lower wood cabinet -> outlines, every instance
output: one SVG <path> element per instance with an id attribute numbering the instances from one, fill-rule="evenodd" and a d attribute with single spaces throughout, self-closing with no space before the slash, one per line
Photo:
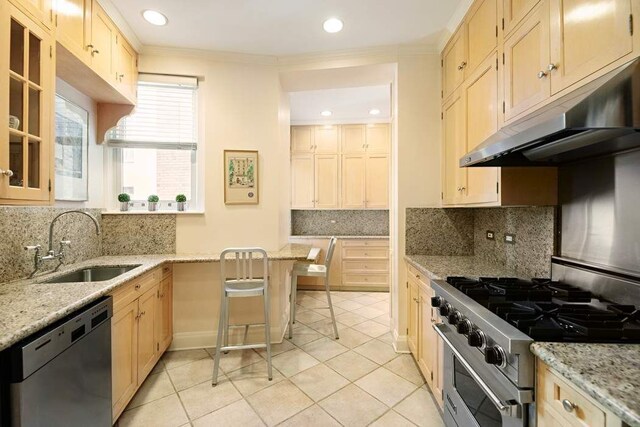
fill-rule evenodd
<path id="1" fill-rule="evenodd" d="M 122 286 L 112 295 L 114 300 L 114 314 L 112 320 L 112 411 L 114 424 L 140 386 L 144 381 L 171 342 L 172 336 L 172 267 L 166 266 L 154 270 Z"/>
<path id="2" fill-rule="evenodd" d="M 431 306 L 431 299 L 433 292 L 428 278 L 424 278 L 421 273 L 407 263 L 407 311 L 408 317 L 407 338 L 409 348 L 434 396 L 441 407 L 443 403 L 442 399 L 443 381 L 443 342 L 432 327 L 440 321 L 438 314 Z"/>
<path id="3" fill-rule="evenodd" d="M 594 401 L 586 394 L 578 389 L 542 361 L 537 359 L 536 404 L 538 427 L 556 427 L 565 426 L 582 427 L 586 426 L 593 427 L 621 427 L 625 424 L 614 414 Z"/>

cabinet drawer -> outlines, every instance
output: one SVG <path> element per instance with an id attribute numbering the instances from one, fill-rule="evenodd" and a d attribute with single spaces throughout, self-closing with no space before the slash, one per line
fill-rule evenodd
<path id="1" fill-rule="evenodd" d="M 162 279 L 165 279 L 169 277 L 172 277 L 173 269 L 173 264 L 164 264 L 161 269 L 162 273 Z"/>
<path id="2" fill-rule="evenodd" d="M 342 256 L 343 259 L 388 259 L 388 248 L 372 248 L 350 247 L 344 247 L 343 245 Z"/>
<path id="3" fill-rule="evenodd" d="M 604 427 L 606 424 L 606 413 L 584 395 L 567 382 L 558 376 L 540 362 L 538 366 L 540 373 L 539 383 L 541 396 L 540 400 L 543 407 L 543 411 L 548 411 L 552 412 L 555 418 L 560 417 L 566 421 L 567 425 L 579 427 L 587 426 L 594 427 Z M 572 404 L 574 409 L 568 410 L 571 406 Z M 566 403 L 567 409 L 564 408 Z"/>
<path id="4" fill-rule="evenodd" d="M 388 286 L 389 281 L 388 278 L 388 274 L 366 274 L 348 273 L 344 273 L 342 282 L 343 286 L 352 286 L 356 285 L 365 286 L 369 285 L 374 286 L 381 286 L 379 285 Z"/>
<path id="5" fill-rule="evenodd" d="M 158 268 L 139 277 L 132 280 L 118 289 L 113 294 L 113 312 L 116 313 L 122 308 L 126 306 L 131 302 L 138 298 L 148 290 L 158 283 L 161 275 L 161 270 Z"/>
<path id="6" fill-rule="evenodd" d="M 407 268 L 408 276 L 421 282 L 426 285 L 429 285 L 429 278 L 427 277 L 417 269 L 413 266 L 409 264 L 407 264 Z"/>
<path id="7" fill-rule="evenodd" d="M 388 240 L 384 239 L 378 240 L 342 240 L 342 246 L 345 247 L 387 247 L 387 249 L 389 245 Z"/>
<path id="8" fill-rule="evenodd" d="M 342 267 L 344 273 L 354 273 L 352 272 L 361 273 L 388 273 L 388 261 L 380 261 L 358 260 L 352 261 L 343 261 Z"/>

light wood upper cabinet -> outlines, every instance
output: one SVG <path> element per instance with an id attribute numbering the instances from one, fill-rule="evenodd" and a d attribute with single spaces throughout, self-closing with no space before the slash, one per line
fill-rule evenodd
<path id="1" fill-rule="evenodd" d="M 0 203 L 45 204 L 52 200 L 50 189 L 52 166 L 52 149 L 54 86 L 53 61 L 55 53 L 51 34 L 23 12 L 9 2 L 0 6 L 0 43 L 5 54 L 0 57 L 0 116 L 5 118 L 0 127 Z M 10 126 L 7 118 L 14 122 Z"/>
<path id="2" fill-rule="evenodd" d="M 291 151 L 293 154 L 302 153 L 314 153 L 314 126 L 295 126 L 291 128 Z"/>
<path id="3" fill-rule="evenodd" d="M 362 154 L 343 154 L 342 159 L 342 207 L 350 209 L 362 209 L 366 207 L 366 183 L 366 156 Z"/>
<path id="4" fill-rule="evenodd" d="M 106 13 L 96 0 L 93 0 L 92 9 L 91 32 L 92 36 L 91 49 L 91 53 L 92 57 L 91 61 L 92 67 L 103 79 L 111 83 L 116 84 L 115 69 L 115 53 L 117 30 Z"/>
<path id="5" fill-rule="evenodd" d="M 633 44 L 631 14 L 631 0 L 550 0 L 551 44 L 551 58 L 549 71 L 551 83 L 551 93 L 555 94 L 617 60 L 633 52 Z"/>
<path id="6" fill-rule="evenodd" d="M 138 343 L 138 330 L 137 326 L 138 306 L 138 300 L 133 300 L 124 307 L 115 312 L 111 321 L 112 335 L 112 390 L 113 420 L 115 420 L 124 409 L 135 393 L 138 383 L 138 365 L 137 361 Z"/>
<path id="7" fill-rule="evenodd" d="M 368 154 L 366 160 L 366 207 L 372 209 L 387 209 L 389 205 L 389 156 L 385 154 Z"/>
<path id="8" fill-rule="evenodd" d="M 465 31 L 465 27 L 461 26 L 459 30 L 455 33 L 445 48 L 442 55 L 442 83 L 443 99 L 447 99 L 464 81 L 464 70 L 467 64 L 466 60 Z"/>
<path id="9" fill-rule="evenodd" d="M 499 114 L 498 97 L 498 60 L 496 52 L 483 62 L 465 85 L 466 117 L 466 153 L 474 149 L 498 130 L 498 118 Z M 463 198 L 466 203 L 489 203 L 498 201 L 498 190 L 497 186 L 498 178 L 497 168 L 482 167 L 482 168 L 466 168 L 467 179 L 462 192 Z"/>
<path id="10" fill-rule="evenodd" d="M 55 0 L 10 0 L 38 22 L 45 26 L 47 29 L 51 29 L 54 23 L 53 2 Z"/>
<path id="11" fill-rule="evenodd" d="M 337 154 L 317 154 L 315 157 L 315 208 L 339 208 L 339 158 Z"/>
<path id="12" fill-rule="evenodd" d="M 462 200 L 462 187 L 466 187 L 466 170 L 459 167 L 459 160 L 465 153 L 466 144 L 465 135 L 465 103 L 462 94 L 459 90 L 443 108 L 443 158 L 443 204 L 459 204 Z"/>
<path id="13" fill-rule="evenodd" d="M 483 61 L 497 48 L 498 34 L 498 0 L 478 0 L 472 7 L 465 21 L 466 29 L 465 35 L 467 40 L 467 55 L 465 70 L 465 77 L 470 76 Z"/>
<path id="14" fill-rule="evenodd" d="M 138 73 L 137 70 L 137 54 L 135 51 L 127 41 L 121 34 L 116 34 L 116 55 L 115 76 L 119 90 L 134 101 L 136 98 Z"/>
<path id="15" fill-rule="evenodd" d="M 505 35 L 506 34 L 510 33 L 514 28 L 533 8 L 540 0 L 503 0 L 503 15 L 502 24 Z"/>
<path id="16" fill-rule="evenodd" d="M 365 125 L 358 124 L 356 125 L 345 125 L 341 126 L 341 144 L 343 153 L 364 153 L 366 150 L 366 139 L 367 137 Z"/>
<path id="17" fill-rule="evenodd" d="M 550 80 L 547 69 L 549 58 L 548 0 L 542 0 L 524 21 L 504 42 L 504 117 L 507 121 L 549 98 L 550 94 Z"/>
<path id="18" fill-rule="evenodd" d="M 370 124 L 365 126 L 366 146 L 366 151 L 369 153 L 388 153 L 390 148 L 390 143 L 391 139 L 390 132 L 390 124 Z"/>
<path id="19" fill-rule="evenodd" d="M 332 154 L 338 152 L 339 142 L 339 130 L 337 126 L 317 126 L 314 128 L 315 134 L 314 141 L 315 154 Z"/>
<path id="20" fill-rule="evenodd" d="M 57 41 L 65 48 L 87 65 L 91 64 L 91 31 L 92 4 L 92 0 L 55 0 L 55 21 L 57 26 L 56 33 Z"/>
<path id="21" fill-rule="evenodd" d="M 311 153 L 306 155 L 293 155 L 291 161 L 291 190 L 292 188 L 291 200 L 292 208 L 297 209 L 313 208 L 315 199 L 314 172 L 314 157 Z"/>

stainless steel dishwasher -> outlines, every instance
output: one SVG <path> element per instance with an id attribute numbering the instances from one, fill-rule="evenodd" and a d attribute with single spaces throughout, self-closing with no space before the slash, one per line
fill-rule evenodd
<path id="1" fill-rule="evenodd" d="M 111 337 L 112 297 L 105 297 L 70 315 L 8 349 L 2 355 L 3 374 L 2 395 L 2 427 L 9 426 L 39 427 L 112 426 Z"/>

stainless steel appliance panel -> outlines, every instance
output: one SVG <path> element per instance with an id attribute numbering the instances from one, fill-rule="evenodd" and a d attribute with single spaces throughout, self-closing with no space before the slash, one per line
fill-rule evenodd
<path id="1" fill-rule="evenodd" d="M 564 166 L 559 169 L 559 192 L 561 224 L 560 249 L 561 256 L 640 273 L 640 227 L 637 227 L 640 209 L 640 149 L 620 154 L 584 161 Z"/>

